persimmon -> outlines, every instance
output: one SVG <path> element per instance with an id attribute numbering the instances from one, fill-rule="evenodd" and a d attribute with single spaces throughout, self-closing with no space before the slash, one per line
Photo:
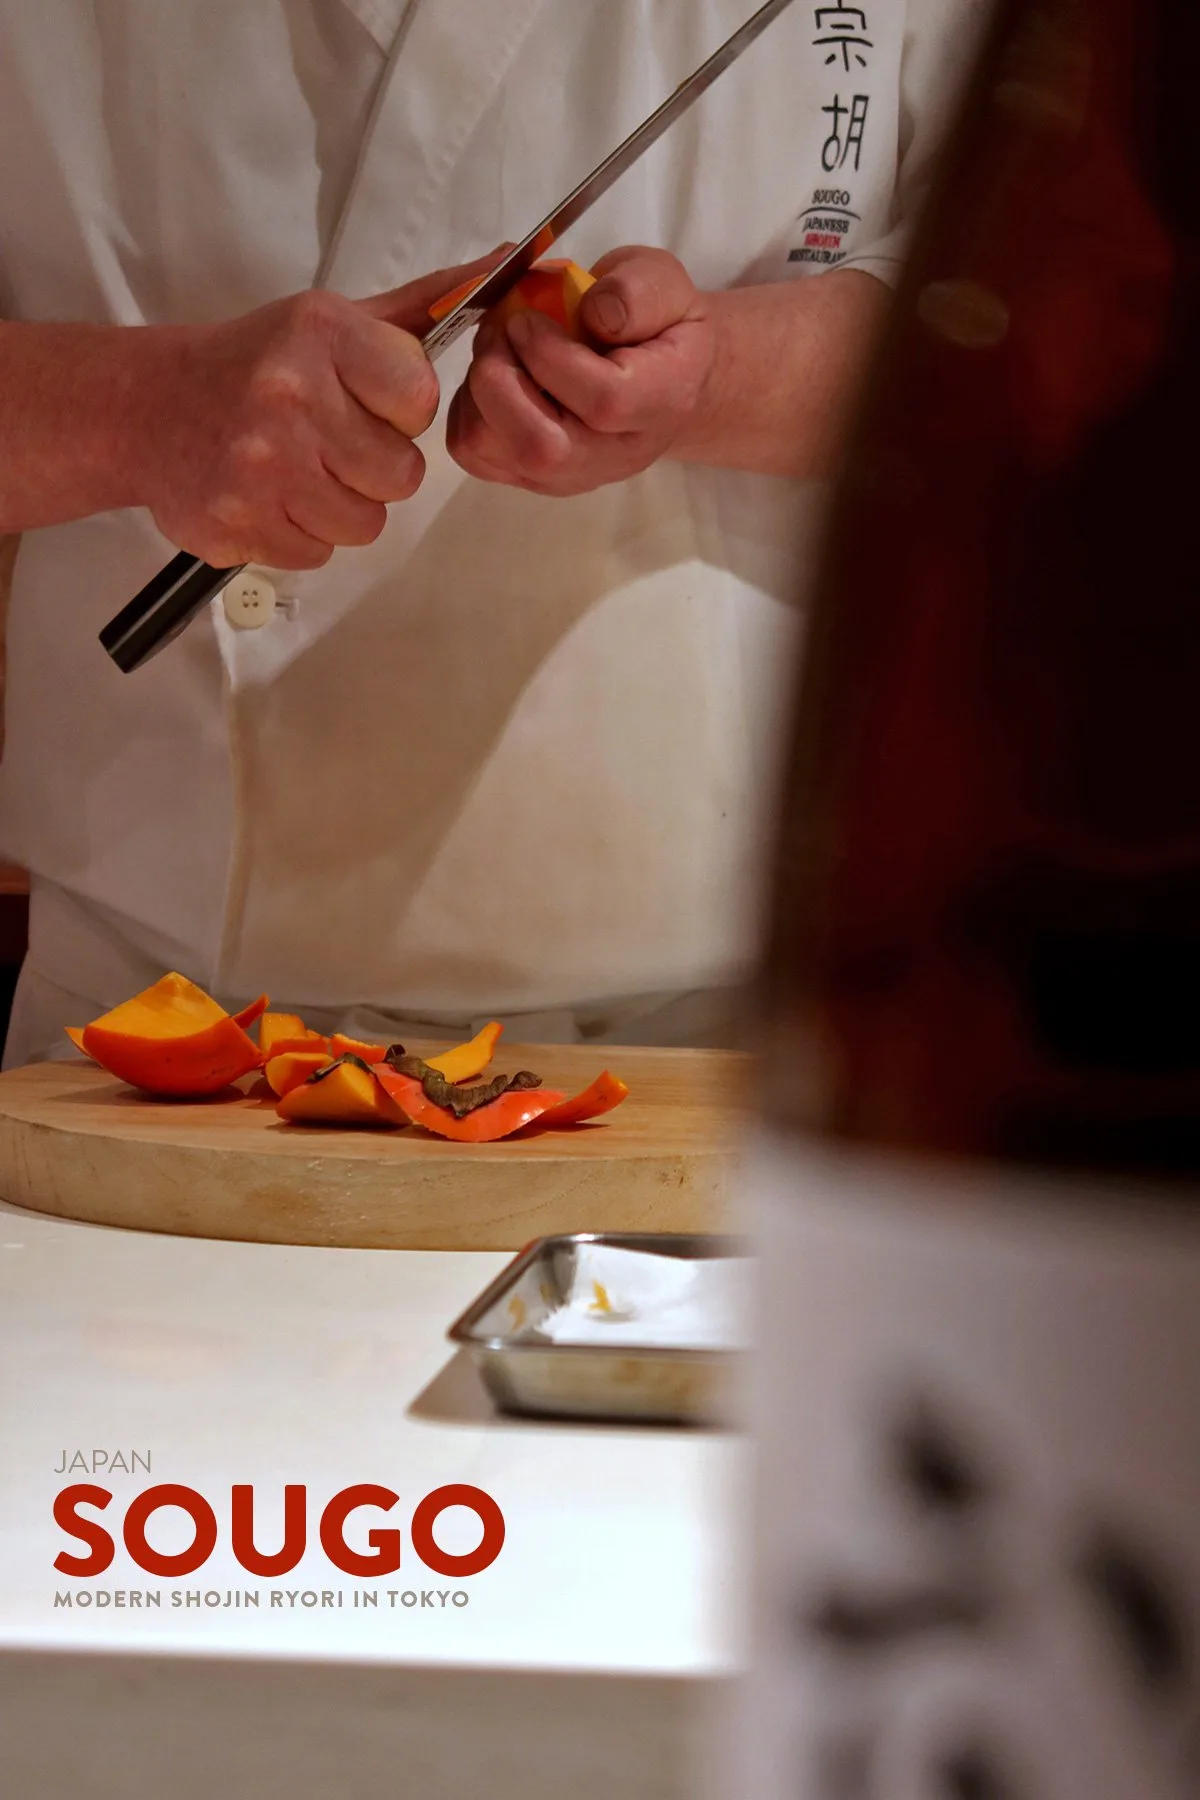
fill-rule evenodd
<path id="1" fill-rule="evenodd" d="M 496 306 L 496 317 L 508 319 L 523 311 L 537 311 L 553 319 L 573 338 L 581 339 L 583 334 L 578 315 L 583 296 L 595 283 L 595 277 L 576 263 L 567 259 L 546 259 L 534 265 Z M 486 276 L 464 284 L 437 302 L 430 310 L 430 318 L 437 323 L 481 286 Z"/>
<path id="2" fill-rule="evenodd" d="M 173 971 L 79 1031 L 72 1029 L 68 1035 L 86 1054 L 119 1079 L 147 1092 L 179 1098 L 200 1097 L 223 1089 L 260 1066 L 261 1053 L 239 1023 L 197 985 Z"/>

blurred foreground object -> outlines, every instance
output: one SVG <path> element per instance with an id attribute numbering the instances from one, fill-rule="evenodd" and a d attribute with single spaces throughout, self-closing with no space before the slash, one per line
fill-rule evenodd
<path id="1" fill-rule="evenodd" d="M 743 1800 L 1176 1800 L 1200 1793 L 1200 589 L 1195 529 L 1200 399 L 1200 116 L 1190 90 L 1200 44 L 1200 8 L 1150 0 L 1001 0 L 960 134 L 916 252 L 833 523 L 791 763 L 764 997 L 768 1116 L 747 1175 L 764 1252 L 755 1664 L 733 1792 Z"/>

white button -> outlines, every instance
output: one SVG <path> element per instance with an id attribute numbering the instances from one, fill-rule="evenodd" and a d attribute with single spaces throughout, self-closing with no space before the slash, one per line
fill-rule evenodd
<path id="1" fill-rule="evenodd" d="M 232 628 L 240 630 L 257 629 L 267 624 L 275 613 L 277 597 L 273 584 L 257 571 L 246 570 L 232 580 L 224 589 L 223 604 L 226 619 Z"/>

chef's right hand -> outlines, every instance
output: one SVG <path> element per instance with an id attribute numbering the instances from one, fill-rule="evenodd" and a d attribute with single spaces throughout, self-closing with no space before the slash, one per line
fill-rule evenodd
<path id="1" fill-rule="evenodd" d="M 337 546 L 368 545 L 384 530 L 387 503 L 411 497 L 422 481 L 425 461 L 413 440 L 431 425 L 439 404 L 439 384 L 417 338 L 429 325 L 429 308 L 441 295 L 492 266 L 499 252 L 470 265 L 436 273 L 393 292 L 357 303 L 320 290 L 294 296 L 232 321 L 209 326 L 166 329 L 158 335 L 153 428 L 144 435 L 147 466 L 142 484 L 158 528 L 177 545 L 217 568 L 256 562 L 272 568 L 311 569 L 323 566 Z"/>

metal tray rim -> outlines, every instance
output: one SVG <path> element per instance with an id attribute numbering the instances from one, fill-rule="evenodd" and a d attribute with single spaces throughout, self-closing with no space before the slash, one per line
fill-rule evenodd
<path id="1" fill-rule="evenodd" d="M 446 1338 L 452 1343 L 479 1352 L 517 1356 L 529 1354 L 576 1357 L 629 1358 L 631 1353 L 654 1361 L 723 1362 L 746 1354 L 736 1349 L 659 1345 L 560 1344 L 547 1341 L 514 1342 L 504 1337 L 474 1335 L 474 1325 L 540 1257 L 553 1248 L 586 1244 L 602 1244 L 617 1248 L 644 1249 L 703 1244 L 717 1246 L 732 1258 L 749 1254 L 745 1238 L 727 1234 L 631 1233 L 596 1233 L 582 1232 L 541 1237 L 526 1245 L 449 1327 Z"/>

